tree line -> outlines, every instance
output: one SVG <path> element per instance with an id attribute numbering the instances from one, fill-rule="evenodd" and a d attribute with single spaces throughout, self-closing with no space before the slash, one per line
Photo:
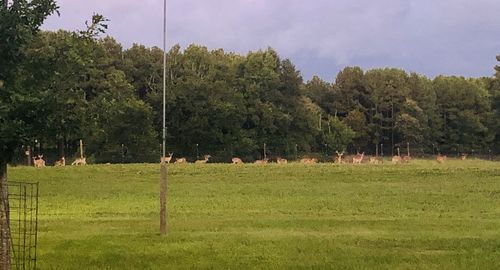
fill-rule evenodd
<path id="1" fill-rule="evenodd" d="M 472 78 L 441 76 L 431 79 L 421 75 L 394 68 L 363 70 L 358 67 L 346 67 L 336 75 L 333 83 L 315 77 L 306 82 L 290 59 L 283 59 L 271 48 L 242 55 L 220 50 L 210 50 L 203 46 L 192 45 L 184 49 L 177 45 L 167 52 L 167 150 L 177 156 L 184 156 L 194 159 L 209 153 L 218 161 L 229 161 L 234 155 L 249 160 L 262 158 L 265 144 L 267 156 L 294 158 L 308 154 L 327 156 L 339 151 L 375 153 L 376 149 L 386 155 L 393 155 L 398 147 L 405 148 L 409 142 L 415 155 L 425 154 L 500 153 L 500 67 L 496 67 L 496 77 Z M 76 154 L 79 139 L 84 139 L 86 155 L 94 162 L 157 162 L 160 154 L 162 111 L 162 99 L 163 51 L 155 46 L 151 48 L 138 44 L 126 49 L 111 37 L 98 38 L 106 27 L 103 17 L 94 17 L 87 30 L 78 32 L 59 31 L 55 32 L 46 31 L 38 33 L 20 52 L 24 55 L 22 65 L 16 71 L 15 89 L 32 89 L 37 93 L 30 96 L 17 113 L 30 115 L 42 124 L 30 126 L 24 137 L 24 145 L 31 145 L 36 152 L 52 153 L 53 160 L 63 156 L 70 157 Z M 25 149 L 18 144 L 16 156 L 21 163 Z"/>

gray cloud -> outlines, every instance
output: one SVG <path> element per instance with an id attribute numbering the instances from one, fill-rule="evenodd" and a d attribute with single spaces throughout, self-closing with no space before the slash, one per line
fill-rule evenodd
<path id="1" fill-rule="evenodd" d="M 488 76 L 492 74 L 496 55 L 500 54 L 500 16 L 496 15 L 500 7 L 500 1 L 494 0 L 356 0 L 310 0 L 169 0 L 168 29 L 170 45 L 180 43 L 183 47 L 193 43 L 206 45 L 210 48 L 221 48 L 242 53 L 270 46 L 278 50 L 283 57 L 291 58 L 307 78 L 315 73 L 331 81 L 340 68 L 347 65 L 358 65 L 364 68 L 392 66 L 433 76 L 440 74 L 453 74 L 469 76 Z M 133 1 L 129 0 L 90 0 L 84 1 L 60 0 L 61 17 L 51 17 L 45 25 L 45 29 L 82 29 L 85 21 L 94 11 L 103 14 L 111 20 L 109 34 L 115 37 L 127 47 L 136 42 L 150 46 L 162 44 L 162 0 Z"/>

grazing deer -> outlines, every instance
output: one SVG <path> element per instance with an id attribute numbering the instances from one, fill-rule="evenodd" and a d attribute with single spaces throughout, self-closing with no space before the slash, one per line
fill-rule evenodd
<path id="1" fill-rule="evenodd" d="M 87 165 L 86 158 L 78 158 L 71 164 L 72 166 L 77 165 Z"/>
<path id="2" fill-rule="evenodd" d="M 353 164 L 361 164 L 364 158 L 364 152 L 361 154 L 359 154 L 359 153 L 353 157 Z"/>
<path id="3" fill-rule="evenodd" d="M 448 156 L 444 155 L 438 154 L 437 158 L 436 159 L 438 163 L 444 163 L 446 161 L 447 157 Z"/>
<path id="4" fill-rule="evenodd" d="M 37 157 L 33 157 L 34 162 L 34 166 L 37 168 L 39 168 L 46 167 L 45 160 L 43 160 L 43 155 L 38 155 Z"/>
<path id="5" fill-rule="evenodd" d="M 466 160 L 467 158 L 467 154 L 462 154 L 461 156 L 461 160 Z"/>
<path id="6" fill-rule="evenodd" d="M 173 163 L 176 164 L 183 164 L 187 163 L 187 159 L 185 158 L 177 158 L 175 162 Z"/>
<path id="7" fill-rule="evenodd" d="M 262 160 L 257 160 L 253 163 L 258 164 L 267 164 L 268 163 L 268 159 L 266 158 Z"/>
<path id="8" fill-rule="evenodd" d="M 204 155 L 204 159 L 202 160 L 198 160 L 194 163 L 199 164 L 206 164 L 211 156 L 209 155 Z"/>
<path id="9" fill-rule="evenodd" d="M 60 158 L 62 159 L 56 161 L 55 164 L 56 167 L 62 167 L 66 166 L 65 157 Z"/>
<path id="10" fill-rule="evenodd" d="M 403 156 L 403 160 L 405 163 L 409 163 L 411 160 L 412 159 L 410 153 L 410 144 L 408 141 L 407 146 L 407 155 Z M 399 147 L 398 150 L 399 151 Z M 399 152 L 397 153 L 399 154 Z"/>
<path id="11" fill-rule="evenodd" d="M 300 160 L 300 163 L 307 164 L 313 164 L 318 163 L 318 160 L 315 158 L 304 158 Z"/>
<path id="12" fill-rule="evenodd" d="M 240 158 L 234 157 L 236 158 L 232 158 L 232 164 L 244 164 L 244 163 Z"/>
<path id="13" fill-rule="evenodd" d="M 163 157 L 161 157 L 161 162 L 164 162 L 169 164 L 171 162 L 173 155 L 173 153 L 169 153 L 169 156 Z"/>
<path id="14" fill-rule="evenodd" d="M 381 162 L 382 161 L 378 158 L 376 157 L 370 157 L 369 159 L 369 163 L 372 164 L 380 164 Z"/>
<path id="15" fill-rule="evenodd" d="M 277 158 L 277 163 L 280 164 L 287 164 L 288 162 L 288 160 L 280 157 Z"/>
<path id="16" fill-rule="evenodd" d="M 340 154 L 337 150 L 336 152 L 337 156 L 335 159 L 335 162 L 339 164 L 343 164 L 345 162 L 342 159 L 345 153 L 345 151 L 342 151 Z"/>

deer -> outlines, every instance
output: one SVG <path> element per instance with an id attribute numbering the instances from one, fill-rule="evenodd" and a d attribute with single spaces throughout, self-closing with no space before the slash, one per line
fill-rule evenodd
<path id="1" fill-rule="evenodd" d="M 77 165 L 87 165 L 86 158 L 78 158 L 71 164 L 72 166 Z"/>
<path id="2" fill-rule="evenodd" d="M 34 166 L 37 168 L 39 168 L 46 167 L 45 160 L 43 160 L 43 155 L 38 155 L 37 157 L 33 157 L 34 162 Z"/>
<path id="3" fill-rule="evenodd" d="M 381 162 L 382 161 L 378 158 L 376 157 L 370 157 L 369 159 L 369 163 L 372 164 L 380 164 Z"/>
<path id="4" fill-rule="evenodd" d="M 163 157 L 161 157 L 161 162 L 164 162 L 169 164 L 171 162 L 173 155 L 173 153 L 169 153 L 169 156 Z"/>
<path id="5" fill-rule="evenodd" d="M 466 160 L 467 158 L 467 154 L 462 154 L 461 156 L 461 160 Z"/>
<path id="6" fill-rule="evenodd" d="M 173 163 L 176 164 L 183 164 L 187 163 L 187 159 L 185 158 L 177 158 L 175 162 Z"/>
<path id="7" fill-rule="evenodd" d="M 353 164 L 361 164 L 364 158 L 364 152 L 361 154 L 359 154 L 359 153 L 353 157 Z"/>
<path id="8" fill-rule="evenodd" d="M 211 159 L 211 155 L 204 155 L 204 159 L 202 160 L 198 160 L 194 163 L 199 164 L 206 164 L 208 161 L 210 157 Z"/>
<path id="9" fill-rule="evenodd" d="M 54 165 L 57 167 L 62 167 L 66 166 L 65 157 L 60 158 L 62 159 L 56 161 Z"/>
<path id="10" fill-rule="evenodd" d="M 446 155 L 442 155 L 439 153 L 436 159 L 438 163 L 444 163 L 446 161 L 447 157 Z"/>
<path id="11" fill-rule="evenodd" d="M 337 150 L 336 152 L 337 156 L 335 159 L 335 162 L 339 164 L 343 164 L 345 162 L 342 159 L 345 153 L 345 151 L 342 151 L 340 154 Z"/>
<path id="12" fill-rule="evenodd" d="M 236 157 L 235 157 L 233 158 L 232 159 L 232 164 L 244 164 L 244 163 L 240 158 Z"/>
<path id="13" fill-rule="evenodd" d="M 318 163 L 318 160 L 315 158 L 304 158 L 300 160 L 300 163 L 307 164 L 313 164 Z"/>
<path id="14" fill-rule="evenodd" d="M 287 164 L 288 162 L 288 160 L 280 157 L 277 158 L 277 163 L 280 164 Z"/>
<path id="15" fill-rule="evenodd" d="M 394 164 L 398 164 L 402 163 L 403 160 L 400 155 L 400 150 L 398 146 L 397 151 L 397 155 L 394 155 L 392 158 L 392 163 Z"/>
<path id="16" fill-rule="evenodd" d="M 268 163 L 268 159 L 266 158 L 262 160 L 257 160 L 253 163 L 258 164 L 267 164 Z"/>
<path id="17" fill-rule="evenodd" d="M 403 162 L 408 163 L 410 162 L 412 158 L 411 159 L 409 143 L 408 141 L 407 146 L 407 155 L 403 156 Z"/>

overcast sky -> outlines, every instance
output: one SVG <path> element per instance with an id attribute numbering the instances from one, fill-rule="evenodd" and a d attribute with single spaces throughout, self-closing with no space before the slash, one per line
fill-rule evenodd
<path id="1" fill-rule="evenodd" d="M 179 44 L 183 47 L 193 43 L 205 45 L 212 49 L 218 48 L 241 53 L 268 47 L 274 47 L 283 58 L 290 58 L 307 80 L 316 75 L 332 82 L 338 71 L 345 66 L 357 65 L 365 69 L 376 67 L 397 67 L 434 77 L 438 75 L 491 76 L 496 63 L 495 56 L 500 54 L 500 0 L 168 0 L 168 41 L 170 45 Z M 84 22 L 96 11 L 110 19 L 108 33 L 128 48 L 135 42 L 150 46 L 162 46 L 163 0 L 58 0 L 61 15 L 49 17 L 44 29 L 84 29 Z"/>

